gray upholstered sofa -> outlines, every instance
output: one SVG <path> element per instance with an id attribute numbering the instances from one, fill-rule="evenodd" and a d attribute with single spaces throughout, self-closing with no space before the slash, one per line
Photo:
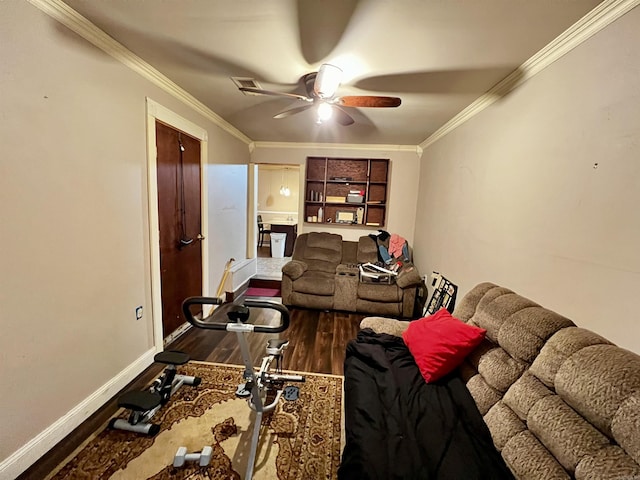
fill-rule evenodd
<path id="1" fill-rule="evenodd" d="M 340 235 L 323 232 L 309 232 L 297 237 L 291 261 L 284 265 L 282 269 L 283 274 L 281 288 L 283 305 L 319 309 L 329 309 L 408 318 L 413 316 L 417 289 L 421 284 L 422 279 L 413 264 L 405 264 L 394 283 L 390 284 L 360 282 L 358 264 L 378 261 L 377 243 L 368 236 L 363 236 L 357 241 L 344 241 Z"/>
<path id="2" fill-rule="evenodd" d="M 616 346 L 598 334 L 577 326 L 572 321 L 504 288 L 487 282 L 478 285 L 465 296 L 453 313 L 457 318 L 487 330 L 486 339 L 466 360 L 459 370 L 489 429 L 495 446 L 512 472 L 518 479 L 640 480 L 640 356 Z M 361 328 L 371 328 L 377 332 L 401 336 L 410 322 L 368 316 L 362 321 Z"/>

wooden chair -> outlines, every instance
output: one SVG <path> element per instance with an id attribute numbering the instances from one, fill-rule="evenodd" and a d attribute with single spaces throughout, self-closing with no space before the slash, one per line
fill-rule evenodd
<path id="1" fill-rule="evenodd" d="M 259 235 L 258 240 L 258 248 L 262 247 L 264 240 L 265 235 L 270 234 L 268 235 L 272 234 L 270 229 L 265 229 L 264 224 L 262 220 L 262 216 L 261 215 L 257 215 L 258 231 Z"/>

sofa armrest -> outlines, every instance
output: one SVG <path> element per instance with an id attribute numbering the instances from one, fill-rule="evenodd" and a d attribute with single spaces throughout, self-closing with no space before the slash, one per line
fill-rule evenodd
<path id="1" fill-rule="evenodd" d="M 417 269 L 414 265 L 410 263 L 406 263 L 402 268 L 396 278 L 396 283 L 399 287 L 403 289 L 408 287 L 420 285 L 422 279 Z"/>
<path id="2" fill-rule="evenodd" d="M 306 263 L 297 260 L 293 260 L 288 262 L 282 267 L 282 271 L 284 275 L 286 275 L 293 280 L 295 280 L 299 278 L 307 271 L 308 267 Z"/>
<path id="3" fill-rule="evenodd" d="M 361 321 L 360 326 L 361 329 L 368 328 L 372 329 L 376 333 L 381 333 L 398 336 L 402 336 L 402 334 L 408 327 L 410 323 L 409 321 L 402 321 L 390 318 L 381 317 L 377 317 L 366 317 Z"/>

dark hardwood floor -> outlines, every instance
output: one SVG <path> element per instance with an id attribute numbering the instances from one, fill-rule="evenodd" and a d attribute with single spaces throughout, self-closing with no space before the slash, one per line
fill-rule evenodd
<path id="1" fill-rule="evenodd" d="M 254 365 L 259 368 L 260 360 L 265 353 L 265 346 L 268 338 L 286 338 L 291 342 L 284 354 L 283 369 L 307 372 L 342 375 L 347 342 L 356 337 L 360 322 L 366 315 L 298 309 L 291 309 L 290 314 L 291 320 L 289 328 L 281 334 L 250 333 L 247 338 Z M 86 439 L 94 432 L 103 427 L 117 410 L 117 397 L 126 391 L 142 389 L 161 373 L 163 366 L 155 364 L 151 366 L 97 412 L 77 428 L 16 480 L 41 480 L 67 457 Z M 231 364 L 243 365 L 242 357 L 235 333 L 192 328 L 165 348 L 168 350 L 180 350 L 190 355 L 192 360 Z M 252 309 L 250 322 L 258 324 L 273 324 L 279 322 L 279 314 L 270 309 Z"/>
<path id="2" fill-rule="evenodd" d="M 265 353 L 265 345 L 269 338 L 285 338 L 291 342 L 284 356 L 284 368 L 291 370 L 319 373 L 342 375 L 345 352 L 347 342 L 356 336 L 359 324 L 364 315 L 299 309 L 291 309 L 291 324 L 285 332 L 278 334 L 253 333 L 246 337 L 255 365 Z M 167 348 L 184 351 L 194 360 L 231 364 L 242 364 L 243 360 L 235 333 L 192 328 Z M 274 310 L 259 309 L 257 314 L 253 312 L 251 322 L 260 325 L 270 325 L 278 322 L 279 314 Z"/>

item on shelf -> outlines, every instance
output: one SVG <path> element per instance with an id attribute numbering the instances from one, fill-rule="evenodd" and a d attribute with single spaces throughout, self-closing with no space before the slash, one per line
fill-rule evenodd
<path id="1" fill-rule="evenodd" d="M 334 176 L 335 177 L 330 177 L 331 180 L 336 181 L 345 181 L 345 182 L 354 180 L 353 179 L 353 177 L 349 177 L 343 176 L 342 177 Z"/>
<path id="2" fill-rule="evenodd" d="M 348 224 L 355 223 L 356 219 L 355 212 L 353 211 L 337 211 L 336 214 L 336 223 L 346 223 Z"/>
<path id="3" fill-rule="evenodd" d="M 356 212 L 357 223 L 360 224 L 362 224 L 364 219 L 364 208 L 359 206 Z"/>
<path id="4" fill-rule="evenodd" d="M 327 196 L 326 198 L 326 202 L 329 203 L 345 203 L 345 197 L 337 196 Z"/>
<path id="5" fill-rule="evenodd" d="M 347 197 L 347 203 L 363 203 L 364 197 L 363 195 L 359 194 L 357 194 L 349 193 Z"/>
<path id="6" fill-rule="evenodd" d="M 317 214 L 318 222 L 323 222 L 323 210 L 321 206 L 318 210 L 318 216 Z"/>

